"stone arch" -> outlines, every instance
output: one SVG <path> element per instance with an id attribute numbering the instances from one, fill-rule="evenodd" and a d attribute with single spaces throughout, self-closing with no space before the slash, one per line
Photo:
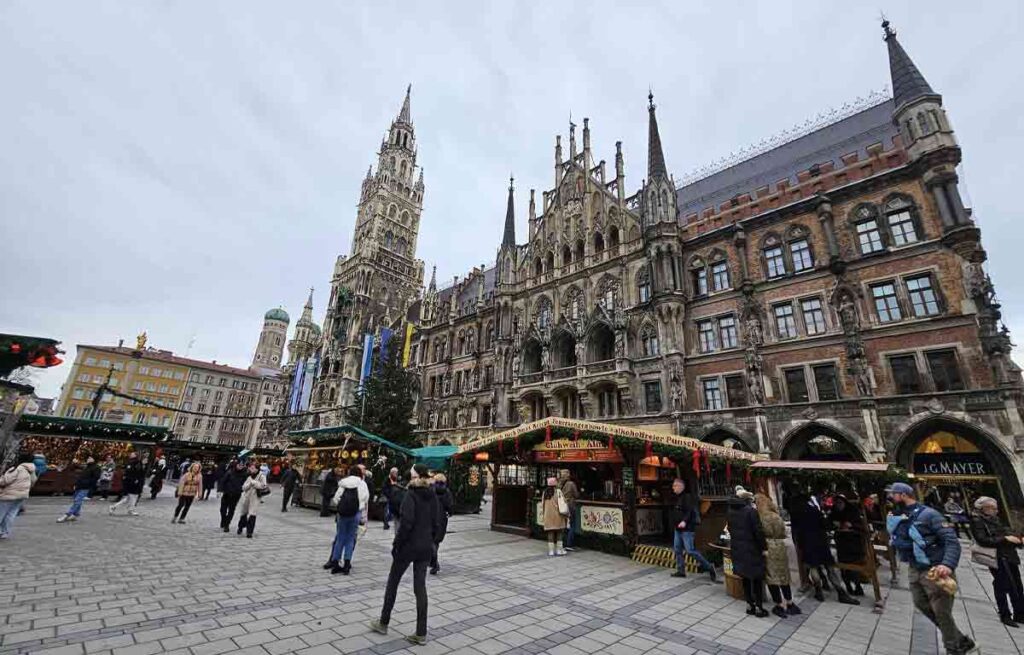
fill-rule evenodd
<path id="1" fill-rule="evenodd" d="M 595 254 L 600 253 L 605 249 L 605 241 L 600 231 L 594 231 L 593 243 L 594 249 Z"/>
<path id="2" fill-rule="evenodd" d="M 577 366 L 576 345 L 576 340 L 574 335 L 569 331 L 565 329 L 556 329 L 551 338 L 551 344 L 552 368 L 564 368 Z"/>
<path id="3" fill-rule="evenodd" d="M 915 452 L 920 443 L 930 436 L 938 432 L 948 432 L 969 442 L 977 448 L 987 461 L 993 470 L 988 474 L 999 477 L 1008 503 L 1017 508 L 1024 506 L 1024 494 L 1009 451 L 1001 439 L 982 424 L 951 414 L 936 414 L 929 412 L 918 414 L 897 427 L 895 440 L 892 445 L 893 460 L 908 471 L 916 473 L 914 465 Z"/>
<path id="4" fill-rule="evenodd" d="M 522 374 L 528 374 L 540 372 L 542 367 L 542 345 L 535 339 L 530 339 L 523 345 L 522 356 Z"/>
<path id="5" fill-rule="evenodd" d="M 861 461 L 867 462 L 872 460 L 862 446 L 860 438 L 836 422 L 825 419 L 819 419 L 804 422 L 793 427 L 779 439 L 775 455 L 778 459 L 787 460 Z M 835 451 L 831 453 L 821 454 L 820 451 L 816 454 L 811 444 L 820 437 L 824 437 L 836 442 Z"/>
<path id="6" fill-rule="evenodd" d="M 613 248 L 619 245 L 620 241 L 620 231 L 617 225 L 614 224 L 609 227 L 608 232 L 608 245 Z"/>
<path id="7" fill-rule="evenodd" d="M 756 438 L 746 434 L 733 426 L 728 424 L 711 426 L 701 438 L 702 441 L 716 445 L 735 448 L 747 452 L 757 452 L 758 448 Z"/>
<path id="8" fill-rule="evenodd" d="M 606 323 L 602 321 L 597 321 L 589 328 L 587 336 L 587 362 L 592 363 L 610 360 L 615 358 L 615 337 L 612 328 Z"/>

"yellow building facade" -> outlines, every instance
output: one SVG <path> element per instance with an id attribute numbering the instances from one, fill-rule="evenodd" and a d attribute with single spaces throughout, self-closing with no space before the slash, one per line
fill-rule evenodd
<path id="1" fill-rule="evenodd" d="M 134 423 L 172 428 L 176 412 L 172 409 L 164 409 L 122 398 L 108 392 L 103 394 L 94 413 L 93 404 L 101 385 L 109 378 L 108 385 L 111 389 L 172 408 L 179 407 L 189 376 L 190 367 L 175 361 L 179 359 L 169 352 L 146 347 L 140 338 L 140 348 L 77 345 L 76 359 L 61 392 L 57 415 L 66 417 Z"/>

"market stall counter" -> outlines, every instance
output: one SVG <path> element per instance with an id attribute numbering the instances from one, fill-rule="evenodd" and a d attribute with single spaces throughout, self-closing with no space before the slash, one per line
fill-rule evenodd
<path id="1" fill-rule="evenodd" d="M 727 489 L 743 480 L 746 468 L 758 457 L 750 453 L 701 442 L 696 439 L 607 424 L 555 417 L 551 417 L 460 445 L 457 460 L 485 464 L 493 477 L 491 528 L 495 530 L 536 537 L 543 535 L 540 499 L 548 479 L 568 476 L 580 491 L 568 522 L 578 545 L 618 554 L 631 554 L 641 543 L 671 547 L 673 527 L 667 517 L 676 499 L 671 493 L 672 481 L 678 477 L 687 482 L 687 493 L 699 497 L 702 520 L 697 536 L 698 545 L 713 541 L 724 526 Z"/>

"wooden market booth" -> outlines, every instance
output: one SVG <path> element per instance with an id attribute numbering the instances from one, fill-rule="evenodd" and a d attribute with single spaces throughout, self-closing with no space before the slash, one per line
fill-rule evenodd
<path id="1" fill-rule="evenodd" d="M 345 424 L 336 426 L 288 432 L 292 444 L 285 449 L 285 453 L 299 472 L 300 484 L 295 503 L 305 507 L 321 508 L 321 492 L 323 476 L 331 467 L 364 464 L 371 475 L 370 486 L 371 496 L 376 497 L 391 467 L 398 467 L 405 477 L 414 459 L 413 451 L 352 425 Z M 376 516 L 377 506 L 371 502 L 371 518 L 380 518 Z"/>
<path id="2" fill-rule="evenodd" d="M 698 545 L 716 540 L 725 524 L 725 500 L 747 477 L 746 468 L 759 457 L 751 453 L 706 443 L 697 439 L 608 424 L 556 417 L 550 417 L 462 444 L 458 451 L 458 459 L 486 463 L 493 478 L 491 529 L 527 536 L 541 537 L 539 498 L 548 478 L 567 468 L 580 488 L 581 495 L 573 521 L 578 545 L 620 554 L 632 554 L 638 545 L 670 546 L 672 534 L 667 515 L 672 503 L 671 484 L 677 476 L 687 481 L 687 493 L 697 492 L 701 501 L 702 522 L 697 534 Z"/>
<path id="3" fill-rule="evenodd" d="M 169 428 L 129 423 L 24 414 L 19 419 L 15 429 L 19 453 L 31 455 L 42 454 L 47 461 L 47 470 L 32 488 L 31 495 L 67 494 L 72 492 L 79 468 L 90 455 L 100 464 L 108 455 L 113 456 L 118 465 L 110 490 L 116 494 L 120 491 L 122 470 L 129 453 L 137 452 L 142 459 L 151 462 L 157 451 L 169 439 Z"/>
<path id="4" fill-rule="evenodd" d="M 750 465 L 755 489 L 773 497 L 780 509 L 790 509 L 792 496 L 797 492 L 826 493 L 843 493 L 861 508 L 861 522 L 847 530 L 836 530 L 834 536 L 844 533 L 849 537 L 859 537 L 863 543 L 864 560 L 852 563 L 836 563 L 837 569 L 857 572 L 872 584 L 875 610 L 880 612 L 883 606 L 878 575 L 878 561 L 880 557 L 888 562 L 893 584 L 896 579 L 898 567 L 896 556 L 890 545 L 884 522 L 885 511 L 879 506 L 875 517 L 868 515 L 863 504 L 863 499 L 876 494 L 880 504 L 885 502 L 884 488 L 890 483 L 898 481 L 910 482 L 912 477 L 894 464 L 839 461 L 776 461 L 762 460 Z M 807 571 L 801 560 L 799 548 L 796 548 L 797 565 L 802 585 L 808 583 Z"/>
<path id="5" fill-rule="evenodd" d="M 454 513 L 461 514 L 480 513 L 483 499 L 486 489 L 486 469 L 484 464 L 466 460 L 457 460 L 458 447 L 450 445 L 436 445 L 411 449 L 416 462 L 426 465 L 431 472 L 440 472 L 445 473 L 455 502 Z"/>

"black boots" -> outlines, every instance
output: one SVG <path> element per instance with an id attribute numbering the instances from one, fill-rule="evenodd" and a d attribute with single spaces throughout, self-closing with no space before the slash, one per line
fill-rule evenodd
<path id="1" fill-rule="evenodd" d="M 337 561 L 335 560 L 329 560 L 321 567 L 325 570 L 329 570 L 333 569 L 337 567 Z"/>
<path id="2" fill-rule="evenodd" d="M 769 612 L 762 607 L 758 606 L 748 605 L 746 612 L 747 616 L 748 615 L 754 616 L 758 618 L 763 618 L 768 616 Z"/>
<path id="3" fill-rule="evenodd" d="M 252 538 L 255 526 L 256 520 L 256 515 L 251 515 L 248 517 L 246 533 L 247 538 Z"/>
<path id="4" fill-rule="evenodd" d="M 336 561 L 331 569 L 331 574 L 339 574 L 348 575 L 351 570 L 351 560 L 344 560 L 344 565 L 339 567 Z"/>

